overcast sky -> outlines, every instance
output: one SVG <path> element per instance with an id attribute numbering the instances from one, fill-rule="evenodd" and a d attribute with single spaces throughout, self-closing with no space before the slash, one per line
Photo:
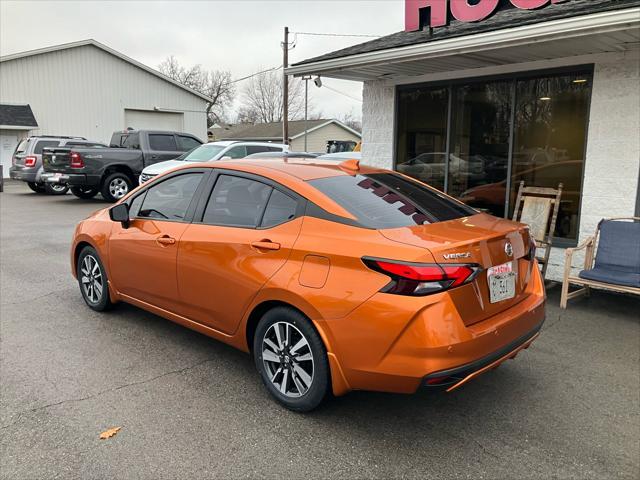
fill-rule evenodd
<path id="1" fill-rule="evenodd" d="M 0 0 L 0 55 L 92 38 L 154 68 L 167 56 L 174 55 L 183 65 L 200 64 L 209 69 L 230 70 L 235 79 L 282 63 L 282 55 L 279 43 L 282 39 L 283 26 L 288 26 L 292 32 L 307 32 L 384 35 L 403 30 L 404 0 L 244 0 L 188 1 L 176 0 L 169 2 L 141 1 L 18 1 Z M 290 53 L 291 63 L 362 42 L 367 38 L 299 36 L 296 46 Z M 361 103 L 324 88 L 318 89 L 310 83 L 310 98 L 315 107 L 327 117 L 338 117 L 351 112 L 357 117 L 361 116 Z M 356 82 L 327 79 L 325 84 L 361 99 L 362 85 Z"/>

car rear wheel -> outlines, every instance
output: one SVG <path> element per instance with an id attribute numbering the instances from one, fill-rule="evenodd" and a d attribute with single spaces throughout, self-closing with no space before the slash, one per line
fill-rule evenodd
<path id="1" fill-rule="evenodd" d="M 133 184 L 127 175 L 123 173 L 117 172 L 108 176 L 103 183 L 101 192 L 104 199 L 110 202 L 116 202 L 127 194 L 132 188 Z"/>
<path id="2" fill-rule="evenodd" d="M 89 187 L 75 186 L 70 189 L 72 194 L 77 197 L 83 199 L 88 199 L 92 198 L 97 195 L 99 189 Z"/>
<path id="3" fill-rule="evenodd" d="M 308 412 L 319 406 L 327 395 L 330 386 L 328 362 L 326 350 L 320 337 L 308 319 L 300 312 L 288 307 L 278 307 L 266 312 L 259 322 L 254 336 L 253 349 L 254 362 L 269 393 L 281 404 L 291 410 L 299 412 Z"/>
<path id="4" fill-rule="evenodd" d="M 98 311 L 103 311 L 111 308 L 112 304 L 110 299 L 106 272 L 102 263 L 95 249 L 91 247 L 85 247 L 81 252 L 78 258 L 77 265 L 77 278 L 84 301 L 92 309 Z"/>
<path id="5" fill-rule="evenodd" d="M 28 187 L 34 192 L 37 193 L 44 193 L 45 191 L 45 187 L 41 184 L 40 184 L 33 182 L 27 182 Z"/>
<path id="6" fill-rule="evenodd" d="M 47 194 L 52 195 L 63 195 L 67 193 L 69 189 L 68 185 L 64 184 L 55 184 L 45 183 L 44 185 L 44 189 Z"/>

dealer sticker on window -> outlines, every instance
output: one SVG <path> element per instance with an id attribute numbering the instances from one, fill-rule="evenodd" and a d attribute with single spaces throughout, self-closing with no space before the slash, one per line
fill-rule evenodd
<path id="1" fill-rule="evenodd" d="M 491 303 L 496 303 L 505 300 L 513 298 L 515 294 L 516 274 L 513 270 L 513 262 L 507 262 L 507 263 L 489 268 L 487 271 L 487 279 Z"/>

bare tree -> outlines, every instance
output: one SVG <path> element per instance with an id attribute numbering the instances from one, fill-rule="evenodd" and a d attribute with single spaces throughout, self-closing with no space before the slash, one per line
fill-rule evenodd
<path id="1" fill-rule="evenodd" d="M 362 123 L 360 119 L 355 116 L 353 109 L 348 113 L 343 114 L 341 118 L 340 116 L 340 121 L 349 127 L 359 132 L 362 132 Z"/>
<path id="2" fill-rule="evenodd" d="M 175 57 L 170 56 L 158 66 L 160 72 L 185 86 L 210 98 L 212 100 L 207 102 L 206 111 L 208 128 L 217 122 L 221 122 L 226 110 L 231 104 L 234 98 L 235 92 L 234 86 L 231 82 L 231 74 L 229 71 L 213 70 L 209 71 L 205 70 L 199 65 L 195 65 L 189 68 L 181 66 Z"/>
<path id="3" fill-rule="evenodd" d="M 278 71 L 270 71 L 250 78 L 243 90 L 241 104 L 238 113 L 237 122 L 242 123 L 263 123 L 280 122 L 283 118 L 282 74 Z M 304 86 L 300 79 L 289 77 L 289 120 L 301 119 L 304 115 Z M 309 116 L 313 115 L 311 106 L 309 106 Z"/>

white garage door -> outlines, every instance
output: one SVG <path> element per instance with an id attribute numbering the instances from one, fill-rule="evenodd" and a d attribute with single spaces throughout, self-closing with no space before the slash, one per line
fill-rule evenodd
<path id="1" fill-rule="evenodd" d="M 8 179 L 9 175 L 9 170 L 11 166 L 12 162 L 12 156 L 18 141 L 18 135 L 15 133 L 0 133 L 0 160 L 3 167 L 3 177 Z"/>
<path id="2" fill-rule="evenodd" d="M 125 109 L 125 123 L 124 128 L 130 127 L 135 129 L 158 130 L 183 131 L 183 119 L 184 113 L 164 112 L 141 110 Z"/>

